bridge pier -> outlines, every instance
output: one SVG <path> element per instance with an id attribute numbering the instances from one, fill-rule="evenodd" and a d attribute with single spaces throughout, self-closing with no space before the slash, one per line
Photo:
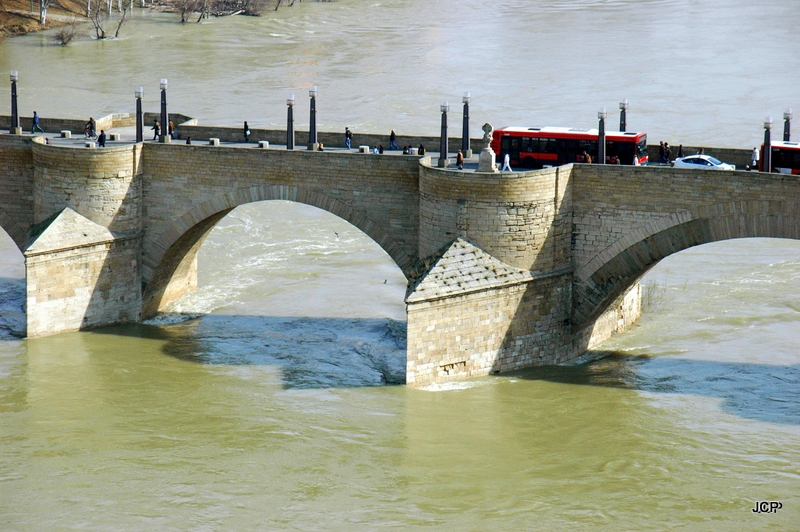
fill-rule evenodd
<path id="1" fill-rule="evenodd" d="M 421 386 L 511 370 L 534 365 L 563 362 L 570 360 L 572 338 L 569 320 L 571 273 L 569 268 L 543 273 L 534 273 L 513 268 L 459 237 L 447 250 L 407 298 L 408 324 L 407 384 Z"/>
<path id="2" fill-rule="evenodd" d="M 39 337 L 115 323 L 133 322 L 141 320 L 140 262 L 141 244 L 139 236 L 117 238 L 107 229 L 80 215 L 70 208 L 64 208 L 61 212 L 34 227 L 32 243 L 24 251 L 26 271 L 26 316 L 28 337 Z"/>
<path id="3" fill-rule="evenodd" d="M 640 292 L 637 285 L 608 308 L 595 322 L 577 325 L 572 322 L 573 290 L 572 219 L 573 165 L 541 171 L 507 174 L 488 172 L 456 172 L 435 168 L 423 162 L 420 169 L 420 257 L 427 257 L 427 268 L 407 294 L 408 324 L 407 384 L 420 386 L 534 366 L 572 362 L 584 355 L 587 349 L 639 318 Z"/>
<path id="4" fill-rule="evenodd" d="M 27 333 L 29 337 L 44 336 L 109 324 L 140 321 L 141 315 L 141 145 L 88 149 L 45 145 L 40 138 L 30 141 L 34 169 L 31 183 L 33 221 L 23 253 L 26 261 L 26 301 Z"/>

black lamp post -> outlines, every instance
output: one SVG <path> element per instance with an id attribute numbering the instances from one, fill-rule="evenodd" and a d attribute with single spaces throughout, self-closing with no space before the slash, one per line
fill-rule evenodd
<path id="1" fill-rule="evenodd" d="M 620 102 L 619 106 L 620 110 L 620 127 L 619 131 L 624 132 L 626 131 L 626 113 L 628 106 L 628 101 L 629 100 L 625 99 Z"/>
<path id="2" fill-rule="evenodd" d="M 310 122 L 309 131 L 308 150 L 316 150 L 318 147 L 318 141 L 316 123 L 316 100 L 318 89 L 315 84 L 309 91 L 310 101 Z"/>
<path id="3" fill-rule="evenodd" d="M 170 140 L 168 128 L 169 128 L 168 123 L 167 103 L 166 94 L 168 84 L 168 80 L 165 78 L 160 79 L 161 99 L 161 117 L 160 142 L 164 143 L 168 143 Z"/>
<path id="4" fill-rule="evenodd" d="M 19 117 L 17 98 L 17 83 L 19 76 L 18 71 L 14 70 L 10 72 L 11 90 L 11 122 L 10 133 L 19 135 L 22 134 Z"/>
<path id="5" fill-rule="evenodd" d="M 135 92 L 136 102 L 136 142 L 139 143 L 143 142 L 143 114 L 142 107 L 143 87 L 138 85 Z"/>
<path id="6" fill-rule="evenodd" d="M 599 126 L 598 149 L 598 164 L 605 164 L 606 158 L 606 150 L 605 127 L 605 120 L 607 116 L 606 108 L 602 108 L 602 109 L 598 111 Z"/>
<path id="7" fill-rule="evenodd" d="M 294 134 L 293 113 L 293 109 L 295 101 L 294 94 L 290 94 L 286 101 L 287 105 L 287 133 L 286 140 L 287 150 L 293 150 L 294 148 L 295 135 Z"/>
<path id="8" fill-rule="evenodd" d="M 772 172 L 771 161 L 771 130 L 773 122 L 771 117 L 766 117 L 764 123 L 764 128 L 765 132 L 764 137 L 764 152 L 762 158 L 762 172 Z"/>
<path id="9" fill-rule="evenodd" d="M 793 116 L 792 109 L 788 107 L 784 114 L 784 127 L 783 142 L 790 142 L 790 123 Z"/>
<path id="10" fill-rule="evenodd" d="M 472 156 L 472 152 L 470 148 L 469 125 L 469 106 L 471 99 L 470 93 L 466 92 L 462 98 L 463 106 L 463 117 L 462 140 L 461 150 L 464 157 L 468 158 Z"/>
<path id="11" fill-rule="evenodd" d="M 440 109 L 442 114 L 441 123 L 440 153 L 438 161 L 438 166 L 443 168 L 448 166 L 448 158 L 447 160 L 448 151 L 447 114 L 449 110 L 449 102 L 446 100 L 441 103 Z"/>

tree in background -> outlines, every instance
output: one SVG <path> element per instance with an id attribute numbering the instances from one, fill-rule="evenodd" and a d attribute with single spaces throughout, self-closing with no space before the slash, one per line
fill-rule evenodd
<path id="1" fill-rule="evenodd" d="M 39 0 L 39 23 L 42 25 L 46 25 L 47 13 L 48 8 L 50 4 L 51 0 Z"/>
<path id="2" fill-rule="evenodd" d="M 91 9 L 89 17 L 94 26 L 97 39 L 105 39 L 109 37 L 105 27 L 116 22 L 116 28 L 113 37 L 117 38 L 131 8 L 134 0 L 119 0 L 118 5 L 120 14 L 118 18 L 112 15 L 112 10 L 113 0 L 107 0 L 106 5 L 106 11 L 105 16 L 102 12 L 102 3 L 98 0 Z M 90 0 L 87 0 L 87 5 L 89 5 Z"/>

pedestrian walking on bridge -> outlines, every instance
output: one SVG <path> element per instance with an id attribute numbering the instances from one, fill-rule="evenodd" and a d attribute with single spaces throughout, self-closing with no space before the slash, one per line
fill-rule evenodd
<path id="1" fill-rule="evenodd" d="M 457 166 L 459 170 L 463 170 L 464 158 L 462 151 L 459 149 L 457 152 L 456 160 Z"/>
<path id="2" fill-rule="evenodd" d="M 40 126 L 40 119 L 38 114 L 37 111 L 34 111 L 33 116 L 32 123 L 32 127 L 31 134 L 35 133 L 38 128 L 38 132 L 44 133 L 43 129 Z"/>
<path id="3" fill-rule="evenodd" d="M 510 166 L 510 156 L 507 152 L 504 157 L 504 161 L 503 166 L 501 171 L 504 172 L 506 171 L 511 172 L 512 170 Z"/>
<path id="4" fill-rule="evenodd" d="M 350 127 L 346 127 L 345 130 L 345 144 L 347 149 L 351 149 L 352 133 L 349 128 Z"/>
<path id="5" fill-rule="evenodd" d="M 399 149 L 398 145 L 396 143 L 396 135 L 394 131 L 395 130 L 392 130 L 390 136 L 390 140 L 389 149 L 395 149 L 395 150 Z"/>

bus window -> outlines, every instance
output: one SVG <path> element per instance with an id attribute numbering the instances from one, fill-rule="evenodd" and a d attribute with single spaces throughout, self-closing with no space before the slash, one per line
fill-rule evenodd
<path id="1" fill-rule="evenodd" d="M 522 142 L 522 151 L 530 153 L 535 151 L 534 148 L 534 140 L 536 140 L 529 137 L 523 137 Z"/>
<path id="2" fill-rule="evenodd" d="M 583 159 L 583 153 L 584 151 L 591 156 L 594 161 L 597 162 L 597 158 L 598 142 L 590 140 L 578 140 L 578 154 L 581 160 Z"/>
<path id="3" fill-rule="evenodd" d="M 558 152 L 558 160 L 560 164 L 567 164 L 582 161 L 582 151 L 579 141 L 575 139 L 558 139 L 556 143 Z"/>
<path id="4" fill-rule="evenodd" d="M 501 155 L 509 154 L 510 158 L 513 163 L 517 163 L 519 159 L 520 152 L 521 138 L 517 137 L 503 137 L 501 141 Z"/>
<path id="5" fill-rule="evenodd" d="M 621 164 L 629 165 L 633 164 L 634 153 L 636 146 L 631 142 L 607 141 L 607 147 L 606 154 L 610 162 L 615 163 L 618 158 Z"/>

